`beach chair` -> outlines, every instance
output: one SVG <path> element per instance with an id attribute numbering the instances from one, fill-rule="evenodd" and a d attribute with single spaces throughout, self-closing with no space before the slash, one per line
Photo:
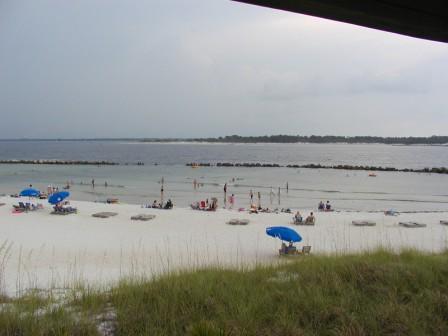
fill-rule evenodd
<path id="1" fill-rule="evenodd" d="M 77 208 L 71 207 L 72 206 L 64 208 L 63 209 L 64 211 L 69 214 L 76 213 L 77 213 Z"/>
<path id="2" fill-rule="evenodd" d="M 18 205 L 13 205 L 14 211 L 19 212 L 25 212 L 31 209 L 29 208 L 31 207 L 27 207 L 27 205 L 26 205 L 22 202 L 18 202 Z M 29 204 L 28 202 L 27 204 Z"/>
<path id="3" fill-rule="evenodd" d="M 297 254 L 304 255 L 309 255 L 311 250 L 311 246 L 303 246 L 302 249 L 302 251 L 298 251 Z"/>
<path id="4" fill-rule="evenodd" d="M 281 248 L 279 250 L 279 254 L 280 256 L 285 255 L 287 255 L 288 250 L 288 246 L 284 243 L 282 243 Z"/>
<path id="5" fill-rule="evenodd" d="M 424 223 L 423 223 L 408 221 L 410 222 L 399 222 L 399 225 L 408 228 L 422 228 L 428 226 Z"/>

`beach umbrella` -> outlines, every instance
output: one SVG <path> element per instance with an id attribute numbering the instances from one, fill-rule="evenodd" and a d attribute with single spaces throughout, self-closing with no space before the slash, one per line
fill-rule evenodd
<path id="1" fill-rule="evenodd" d="M 274 227 L 270 227 L 266 228 L 266 234 L 275 238 L 278 238 L 284 241 L 293 242 L 299 242 L 303 239 L 302 238 L 296 231 L 287 227 L 280 226 L 276 226 Z"/>
<path id="2" fill-rule="evenodd" d="M 49 198 L 48 201 L 50 204 L 56 204 L 60 202 L 66 198 L 70 195 L 70 193 L 66 191 L 63 191 L 52 194 Z"/>
<path id="3" fill-rule="evenodd" d="M 29 188 L 25 189 L 20 192 L 20 196 L 31 197 L 38 197 L 40 195 L 40 191 L 37 190 L 32 188 Z"/>

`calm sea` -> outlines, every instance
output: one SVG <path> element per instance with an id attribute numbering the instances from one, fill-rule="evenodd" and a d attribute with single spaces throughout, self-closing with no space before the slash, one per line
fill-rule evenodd
<path id="1" fill-rule="evenodd" d="M 448 175 L 408 173 L 379 172 L 376 177 L 369 177 L 366 171 L 321 170 L 278 168 L 225 168 L 211 167 L 194 169 L 184 166 L 189 162 L 252 162 L 290 164 L 301 164 L 312 163 L 329 165 L 338 164 L 387 166 L 402 168 L 448 167 L 448 146 L 395 146 L 375 144 L 219 144 L 163 143 L 129 143 L 114 141 L 0 141 L 0 160 L 13 159 L 107 160 L 131 165 L 100 166 L 0 165 L 0 194 L 15 193 L 30 184 L 43 190 L 50 184 L 62 186 L 68 181 L 74 181 L 71 190 L 74 199 L 104 201 L 109 197 L 118 197 L 120 201 L 139 204 L 151 203 L 155 199 L 160 198 L 160 181 L 163 176 L 165 183 L 165 198 L 171 198 L 177 206 L 186 206 L 194 201 L 217 196 L 222 206 L 223 184 L 228 182 L 228 193 L 235 193 L 237 207 L 247 207 L 249 203 L 249 191 L 260 192 L 262 207 L 274 207 L 313 208 L 321 200 L 330 200 L 336 209 L 353 210 L 382 210 L 392 208 L 402 211 L 448 211 Z M 195 178 L 202 185 L 196 190 L 192 187 Z M 92 188 L 90 183 L 93 178 L 97 187 Z M 144 166 L 132 165 L 137 162 L 145 162 Z M 287 192 L 286 183 L 290 186 Z"/>

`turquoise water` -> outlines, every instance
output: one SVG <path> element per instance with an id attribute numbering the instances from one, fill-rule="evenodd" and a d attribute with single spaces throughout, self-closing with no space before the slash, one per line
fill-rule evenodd
<path id="1" fill-rule="evenodd" d="M 249 145 L 215 144 L 150 144 L 91 141 L 78 142 L 0 141 L 0 159 L 58 159 L 81 160 L 105 160 L 123 162 L 146 162 L 144 166 L 127 165 L 109 166 L 0 165 L 0 194 L 16 193 L 30 184 L 44 190 L 49 184 L 61 187 L 72 180 L 72 197 L 79 200 L 104 201 L 110 197 L 117 197 L 124 203 L 146 204 L 160 198 L 160 179 L 165 178 L 164 199 L 171 198 L 177 206 L 186 206 L 196 201 L 216 196 L 223 205 L 223 185 L 228 182 L 228 194 L 235 193 L 237 207 L 247 207 L 249 203 L 249 191 L 260 192 L 262 207 L 314 208 L 320 200 L 330 200 L 336 209 L 377 211 L 392 208 L 402 211 L 448 211 L 448 175 L 413 173 L 379 172 L 377 177 L 369 177 L 366 171 L 319 170 L 283 168 L 231 168 L 203 167 L 195 169 L 184 166 L 188 162 L 264 162 L 286 164 L 294 163 L 355 164 L 417 168 L 440 166 L 448 166 L 448 146 L 406 146 L 321 144 L 253 144 Z M 192 187 L 194 178 L 202 185 L 196 190 Z M 93 178 L 97 184 L 94 189 L 90 183 Z M 280 186 L 280 203 L 277 195 Z M 287 193 L 286 182 L 290 186 Z"/>
<path id="2" fill-rule="evenodd" d="M 355 210 L 382 210 L 390 208 L 406 211 L 448 210 L 447 175 L 383 172 L 379 172 L 377 177 L 369 177 L 367 172 L 359 171 L 323 170 L 276 168 L 226 168 L 210 167 L 194 169 L 180 165 L 136 166 L 54 166 L 32 165 L 0 165 L 0 193 L 12 194 L 31 184 L 35 187 L 45 190 L 48 184 L 52 184 L 61 187 L 69 180 L 75 184 L 71 187 L 72 197 L 81 200 L 104 201 L 109 197 L 118 197 L 122 202 L 144 204 L 160 198 L 160 179 L 164 178 L 164 197 L 172 199 L 177 206 L 188 206 L 191 202 L 215 196 L 223 204 L 223 185 L 228 182 L 228 194 L 235 193 L 237 207 L 247 207 L 249 203 L 249 191 L 260 192 L 262 206 L 277 207 L 310 208 L 315 207 L 319 200 L 330 200 L 336 209 Z M 193 184 L 194 178 L 203 185 L 194 191 Z M 281 187 L 280 198 L 280 206 L 278 202 L 278 187 Z M 90 184 L 91 178 L 95 179 L 95 189 Z M 275 195 L 271 200 L 271 186 Z M 285 188 L 288 181 L 289 191 Z M 108 186 L 103 185 L 107 180 Z"/>

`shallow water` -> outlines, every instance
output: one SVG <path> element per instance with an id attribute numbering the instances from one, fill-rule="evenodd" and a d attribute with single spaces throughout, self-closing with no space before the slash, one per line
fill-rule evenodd
<path id="1" fill-rule="evenodd" d="M 379 145 L 311 144 L 152 144 L 91 141 L 76 142 L 70 141 L 53 142 L 39 141 L 0 141 L 0 159 L 57 159 L 80 160 L 106 160 L 124 163 L 145 162 L 144 166 L 125 165 L 115 166 L 59 166 L 37 165 L 0 165 L 0 193 L 12 194 L 29 185 L 44 189 L 50 184 L 61 187 L 68 181 L 74 181 L 71 189 L 73 198 L 81 200 L 104 201 L 109 197 L 118 197 L 120 201 L 139 204 L 151 203 L 155 199 L 160 199 L 160 179 L 165 177 L 164 199 L 171 198 L 177 206 L 188 206 L 191 202 L 215 196 L 223 206 L 223 185 L 228 182 L 228 195 L 234 193 L 236 197 L 236 207 L 247 207 L 249 203 L 249 190 L 253 190 L 257 202 L 257 192 L 261 193 L 261 206 L 273 208 L 312 208 L 321 200 L 330 200 L 336 209 L 377 211 L 392 208 L 402 211 L 427 211 L 448 210 L 448 175 L 413 173 L 379 172 L 375 178 L 371 177 L 364 171 L 355 171 L 278 168 L 229 168 L 205 167 L 194 169 L 184 166 L 188 162 L 265 162 L 285 164 L 297 163 L 344 164 L 356 164 L 416 168 L 440 166 L 448 166 L 448 146 L 395 146 Z M 202 184 L 196 191 L 193 187 L 193 179 Z M 95 189 L 91 185 L 91 179 L 95 180 Z M 286 182 L 290 188 L 286 192 Z M 279 203 L 278 191 L 281 187 Z M 103 186 L 107 180 L 108 187 Z"/>

